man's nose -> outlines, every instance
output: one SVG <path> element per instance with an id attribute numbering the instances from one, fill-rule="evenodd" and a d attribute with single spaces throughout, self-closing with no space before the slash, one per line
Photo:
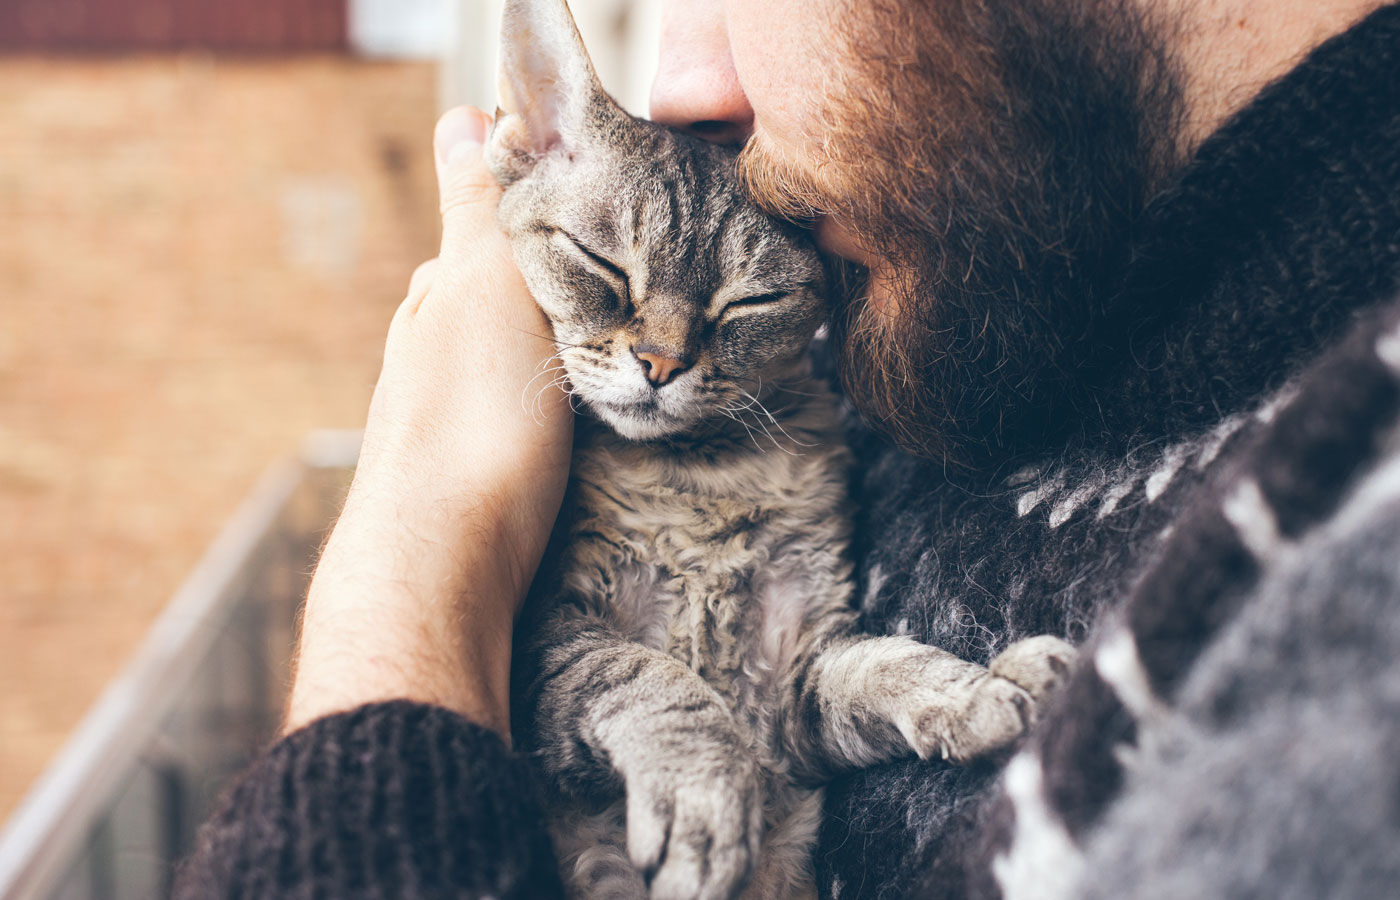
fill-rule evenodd
<path id="1" fill-rule="evenodd" d="M 714 0 L 669 0 L 663 6 L 660 60 L 650 99 L 650 113 L 654 120 L 717 143 L 740 145 L 752 133 L 753 111 L 740 85 L 731 57 L 723 4 Z"/>

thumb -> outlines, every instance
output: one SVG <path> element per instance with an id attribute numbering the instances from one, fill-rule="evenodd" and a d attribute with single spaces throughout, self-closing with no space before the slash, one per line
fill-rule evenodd
<path id="1" fill-rule="evenodd" d="M 454 258 L 470 246 L 478 244 L 485 237 L 500 237 L 494 216 L 501 191 L 484 161 L 483 144 L 491 126 L 491 117 L 475 107 L 461 106 L 450 110 L 443 115 L 436 126 L 434 138 L 435 158 L 440 196 L 440 208 L 443 219 L 443 239 L 441 256 L 444 261 Z"/>

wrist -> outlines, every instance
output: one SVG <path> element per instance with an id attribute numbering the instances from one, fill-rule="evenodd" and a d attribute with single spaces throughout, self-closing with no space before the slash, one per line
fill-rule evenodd
<path id="1" fill-rule="evenodd" d="M 488 487 L 502 480 L 481 475 L 469 486 L 436 481 L 365 490 L 357 480 L 323 552 L 318 577 L 329 561 L 331 573 L 338 578 L 343 574 L 370 580 L 375 590 L 382 590 L 385 583 L 399 586 L 400 593 L 416 595 L 420 604 L 468 607 L 479 610 L 498 609 L 510 621 L 533 575 L 535 560 L 528 548 L 541 542 L 519 512 L 529 499 L 515 491 Z M 514 598 L 508 602 L 494 602 L 501 597 Z M 354 584 L 342 586 L 355 593 Z"/>
<path id="2" fill-rule="evenodd" d="M 507 742 L 510 738 L 509 700 L 510 630 L 506 628 L 479 631 L 460 642 L 442 640 L 434 626 L 404 627 L 404 622 L 367 619 L 369 627 L 343 627 L 324 621 L 335 613 L 322 606 L 309 602 L 303 628 L 316 630 L 317 638 L 302 641 L 296 663 L 296 672 L 286 712 L 284 731 L 288 734 L 318 719 L 371 704 L 402 699 L 448 709 L 473 722 L 498 732 Z"/>

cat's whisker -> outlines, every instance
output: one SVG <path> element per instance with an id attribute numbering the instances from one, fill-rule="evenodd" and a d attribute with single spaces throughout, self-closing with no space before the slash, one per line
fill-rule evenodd
<path id="1" fill-rule="evenodd" d="M 768 418 L 781 433 L 796 445 L 809 448 L 815 446 L 815 443 L 801 441 L 792 436 L 779 421 L 756 396 L 750 395 L 757 406 Z"/>
<path id="2" fill-rule="evenodd" d="M 567 398 L 571 410 L 575 413 L 580 413 L 579 401 L 578 399 L 581 388 L 570 380 L 566 376 L 560 386 Z"/>
<path id="3" fill-rule="evenodd" d="M 528 407 L 537 424 L 542 424 L 543 416 L 543 407 L 542 400 L 544 393 L 555 388 L 560 388 L 565 395 L 572 396 L 574 389 L 568 379 L 567 373 L 562 371 L 556 377 L 537 391 Z"/>
<path id="4" fill-rule="evenodd" d="M 755 416 L 755 421 L 776 448 L 792 456 L 800 455 L 782 444 L 772 433 L 767 426 L 763 423 L 762 419 Z"/>
<path id="5" fill-rule="evenodd" d="M 750 401 L 735 407 L 736 411 L 741 410 L 748 411 L 752 411 L 754 407 L 752 399 Z M 744 392 L 746 395 L 747 397 L 747 392 Z"/>
<path id="6" fill-rule="evenodd" d="M 566 376 L 558 379 L 542 388 L 539 395 L 550 389 L 558 388 L 562 393 L 568 396 L 573 396 L 577 393 L 577 389 L 569 380 Z"/>
<path id="7" fill-rule="evenodd" d="M 536 373 L 525 385 L 521 392 L 527 391 L 533 383 L 542 377 L 549 375 L 553 376 L 551 384 L 567 374 L 562 364 L 545 367 L 536 367 L 539 369 Z M 545 360 L 546 364 L 551 360 Z M 554 362 L 559 363 L 556 358 Z"/>
<path id="8" fill-rule="evenodd" d="M 530 414 L 533 421 L 538 425 L 543 424 L 541 398 L 543 392 L 548 386 L 544 387 L 532 397 L 527 399 L 528 392 L 531 384 L 536 379 L 532 378 L 522 389 L 521 400 L 522 407 Z"/>
<path id="9" fill-rule="evenodd" d="M 772 379 L 767 383 L 775 389 L 796 396 L 812 398 L 823 397 L 824 393 L 809 391 L 803 391 L 787 386 L 792 383 L 806 383 L 801 379 Z M 760 393 L 763 380 L 755 377 L 739 376 L 736 380 L 758 384 Z"/>
<path id="10" fill-rule="evenodd" d="M 746 432 L 750 438 L 754 445 L 756 450 L 760 453 L 766 452 L 764 448 L 759 444 L 752 429 L 746 422 L 727 407 L 721 407 L 722 413 L 732 420 L 744 427 Z"/>
<path id="11" fill-rule="evenodd" d="M 537 367 L 538 371 L 522 388 L 521 399 L 522 405 L 537 424 L 543 424 L 544 415 L 542 401 L 543 394 L 554 387 L 567 384 L 568 374 L 566 369 L 557 357 L 552 357 L 541 362 Z M 550 381 L 540 388 L 530 401 L 526 402 L 526 396 L 531 386 L 538 380 L 547 375 L 552 376 Z"/>
<path id="12" fill-rule="evenodd" d="M 749 394 L 741 388 L 740 391 L 749 397 L 757 407 L 779 431 L 790 441 L 796 445 L 809 448 L 815 446 L 813 443 L 801 441 L 793 437 L 783 426 L 778 420 L 755 395 Z"/>
<path id="13" fill-rule="evenodd" d="M 757 414 L 754 414 L 755 423 L 758 427 L 775 447 L 790 455 L 798 455 L 783 445 L 776 438 Z M 752 406 L 747 405 L 741 408 L 745 412 L 753 412 Z"/>
<path id="14" fill-rule="evenodd" d="M 513 328 L 518 332 L 538 338 L 549 341 L 557 347 L 566 347 L 585 350 L 594 349 L 584 344 L 571 343 L 557 338 L 551 335 L 545 335 L 525 329 L 517 328 Z"/>
<path id="15" fill-rule="evenodd" d="M 742 415 L 746 413 L 754 414 L 755 423 L 776 447 L 792 455 L 798 455 L 782 445 L 773 435 L 756 412 L 755 407 L 756 399 L 751 395 L 741 390 L 749 398 L 749 402 L 735 407 L 727 407 L 728 411 Z M 739 418 L 734 419 L 748 427 L 746 422 Z M 780 424 L 778 429 L 782 430 Z M 772 418 L 770 413 L 768 418 Z"/>

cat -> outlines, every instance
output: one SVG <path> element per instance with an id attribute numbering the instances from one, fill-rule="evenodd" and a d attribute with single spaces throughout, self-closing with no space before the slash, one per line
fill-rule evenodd
<path id="1" fill-rule="evenodd" d="M 503 27 L 501 105 L 485 153 L 503 190 L 498 214 L 526 283 L 550 322 L 571 397 L 579 406 L 574 464 L 553 561 L 537 579 L 518 633 L 518 740 L 544 772 L 552 835 L 569 895 L 579 898 L 796 898 L 814 895 L 810 860 L 826 781 L 840 773 L 913 753 L 963 762 L 1013 742 L 1069 667 L 1074 651 L 1057 637 L 1034 637 L 1009 646 L 985 668 L 902 636 L 860 634 L 852 604 L 848 468 L 835 395 L 809 368 L 807 348 L 826 315 L 824 264 L 799 228 L 767 217 L 742 199 L 731 151 L 626 114 L 600 86 L 564 0 L 507 0 Z"/>

